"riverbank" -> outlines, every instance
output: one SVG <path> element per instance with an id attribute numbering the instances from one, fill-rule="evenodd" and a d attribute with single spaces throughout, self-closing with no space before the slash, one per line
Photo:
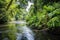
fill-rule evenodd
<path id="1" fill-rule="evenodd" d="M 47 29 L 37 30 L 34 29 L 33 31 L 35 34 L 35 39 L 38 40 L 60 40 L 60 27 L 58 27 L 54 29 L 50 28 L 52 29 L 45 28 Z"/>

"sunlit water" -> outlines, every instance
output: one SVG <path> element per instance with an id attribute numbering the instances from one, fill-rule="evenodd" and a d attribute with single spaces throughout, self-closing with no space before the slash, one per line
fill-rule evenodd
<path id="1" fill-rule="evenodd" d="M 22 27 L 18 26 L 20 24 L 26 24 L 26 22 L 24 21 L 19 21 L 21 22 L 18 21 L 16 22 L 12 22 L 17 24 L 17 26 L 18 32 L 16 33 L 17 35 L 17 39 L 15 40 L 34 40 L 34 35 L 31 29 L 29 28 L 25 25 L 21 26 Z M 26 9 L 26 10 L 28 13 L 31 6 L 32 4 L 33 6 L 33 3 L 29 1 L 28 0 L 28 5 Z"/>
<path id="2" fill-rule="evenodd" d="M 15 40 L 34 40 L 34 36 L 32 31 L 25 25 L 24 25 L 20 27 L 18 23 L 17 25 L 17 30 L 19 31 L 15 34 L 17 34 L 17 39 Z M 22 25 L 23 24 L 27 22 L 21 21 Z"/>

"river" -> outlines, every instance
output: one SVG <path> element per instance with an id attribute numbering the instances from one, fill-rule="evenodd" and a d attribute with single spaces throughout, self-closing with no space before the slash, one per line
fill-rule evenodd
<path id="1" fill-rule="evenodd" d="M 34 40 L 34 35 L 31 29 L 26 26 L 26 22 L 24 21 L 14 21 L 12 22 L 7 23 L 9 24 L 5 24 L 5 25 L 0 27 L 1 28 L 2 28 L 0 31 L 0 37 L 1 35 L 0 40 Z M 5 28 L 6 28 L 6 29 L 5 30 Z"/>
<path id="2" fill-rule="evenodd" d="M 0 25 L 0 40 L 60 40 L 58 39 L 60 36 L 55 35 L 57 36 L 54 35 L 51 35 L 44 30 L 43 31 L 37 30 L 33 30 L 30 28 L 26 26 L 26 21 L 25 20 L 19 21 L 21 20 L 17 21 L 13 21 L 6 24 Z M 26 12 L 29 12 L 29 10 L 31 6 L 32 4 L 33 6 L 33 3 L 29 1 L 28 0 L 28 4 L 26 8 Z"/>

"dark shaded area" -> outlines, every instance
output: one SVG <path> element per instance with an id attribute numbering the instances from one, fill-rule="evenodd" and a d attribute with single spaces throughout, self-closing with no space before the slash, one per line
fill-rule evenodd
<path id="1" fill-rule="evenodd" d="M 60 27 L 57 27 L 53 29 L 54 28 L 52 28 L 48 30 L 34 30 L 35 36 L 35 40 L 60 40 Z"/>
<path id="2" fill-rule="evenodd" d="M 22 36 L 21 40 L 28 40 L 26 37 Z"/>
<path id="3" fill-rule="evenodd" d="M 43 0 L 43 3 L 44 5 L 50 3 L 51 4 L 55 2 L 60 2 L 60 0 Z"/>
<path id="4" fill-rule="evenodd" d="M 6 16 L 2 17 L 0 20 L 0 24 L 6 24 L 8 19 Z"/>
<path id="5" fill-rule="evenodd" d="M 53 35 L 60 35 L 60 27 L 54 27 L 56 28 L 51 28 L 48 30 L 48 34 L 49 33 Z"/>

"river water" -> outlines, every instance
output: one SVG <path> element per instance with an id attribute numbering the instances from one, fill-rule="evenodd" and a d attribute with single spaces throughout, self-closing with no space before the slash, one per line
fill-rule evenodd
<path id="1" fill-rule="evenodd" d="M 14 21 L 10 22 L 8 24 L 0 25 L 0 29 L 1 27 L 0 32 L 0 40 L 60 40 L 59 37 L 60 39 L 60 35 L 55 35 L 47 33 L 47 31 L 43 30 L 42 31 L 38 30 L 33 30 L 26 26 L 26 22 L 24 21 Z"/>
<path id="2" fill-rule="evenodd" d="M 3 28 L 0 30 L 0 40 L 34 40 L 34 35 L 31 29 L 26 26 L 26 22 L 25 21 L 13 21 L 13 22 L 9 22 L 8 24 L 5 24 L 5 25 L 0 27 L 0 28 Z M 6 27 L 4 28 L 4 27 Z M 7 28 L 5 29 L 5 28 Z"/>

